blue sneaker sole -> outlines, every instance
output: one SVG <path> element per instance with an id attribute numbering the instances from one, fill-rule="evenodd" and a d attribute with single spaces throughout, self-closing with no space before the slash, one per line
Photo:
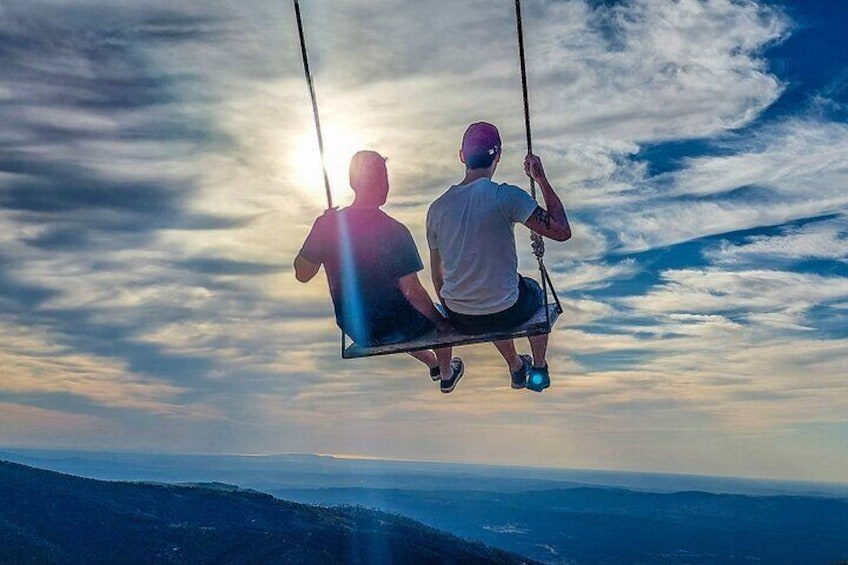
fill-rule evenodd
<path id="1" fill-rule="evenodd" d="M 545 372 L 531 368 L 528 375 L 526 386 L 526 388 L 535 392 L 541 392 L 550 387 L 550 376 Z"/>

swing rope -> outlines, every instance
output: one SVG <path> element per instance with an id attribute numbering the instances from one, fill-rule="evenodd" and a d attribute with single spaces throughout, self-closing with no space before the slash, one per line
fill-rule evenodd
<path id="1" fill-rule="evenodd" d="M 312 78 L 310 71 L 302 22 L 300 9 L 298 0 L 293 0 L 299 37 L 304 70 L 305 75 L 309 90 L 312 106 L 314 119 L 317 135 L 319 151 L 328 206 L 328 210 L 333 208 L 333 203 L 331 190 L 325 161 L 323 139 L 321 128 L 315 91 Z"/>
<path id="2" fill-rule="evenodd" d="M 305 37 L 298 0 L 293 0 L 299 37 L 305 77 L 308 85 L 317 136 L 328 209 L 333 209 L 333 200 L 326 165 L 323 140 L 316 96 L 309 65 Z M 521 335 L 534 335 L 551 332 L 552 327 L 552 315 L 549 306 L 547 289 L 549 288 L 555 301 L 557 315 L 562 314 L 563 310 L 544 262 L 544 241 L 540 235 L 534 232 L 531 235 L 531 246 L 539 266 L 545 303 L 545 321 L 546 329 L 541 332 L 527 328 L 523 329 Z M 532 143 L 529 113 L 529 105 L 520 1 L 515 0 L 524 110 L 526 137 L 528 153 L 532 152 Z M 417 344 L 414 349 L 405 349 L 389 350 L 384 346 L 382 351 L 353 353 L 347 352 L 345 331 L 341 331 L 342 358 L 347 358 L 426 349 L 431 349 L 431 344 Z M 450 344 L 476 343 L 480 340 L 472 336 L 463 336 Z M 532 197 L 538 202 L 535 183 L 531 176 L 530 183 Z M 516 336 L 511 334 L 503 338 Z"/>
<path id="3" fill-rule="evenodd" d="M 524 42 L 520 0 L 515 0 L 516 22 L 518 40 L 521 82 L 522 90 L 527 153 L 532 153 L 532 139 L 530 121 L 529 102 L 525 56 Z M 544 263 L 545 244 L 542 236 L 535 232 L 531 232 L 531 247 L 538 263 L 545 301 L 545 307 L 548 325 L 550 326 L 550 313 L 548 307 L 547 289 L 549 288 L 554 299 L 557 311 L 560 315 L 563 310 L 550 276 Z M 535 182 L 531 175 L 530 180 L 531 196 L 538 201 Z"/>
<path id="4" fill-rule="evenodd" d="M 325 159 L 323 139 L 316 96 L 313 82 L 309 66 L 306 44 L 301 15 L 300 8 L 298 0 L 293 0 L 300 45 L 305 77 L 308 85 L 317 137 L 327 203 L 327 210 L 333 210 L 333 202 L 331 189 Z M 341 350 L 343 358 L 346 347 L 346 336 L 343 330 L 340 333 Z"/>

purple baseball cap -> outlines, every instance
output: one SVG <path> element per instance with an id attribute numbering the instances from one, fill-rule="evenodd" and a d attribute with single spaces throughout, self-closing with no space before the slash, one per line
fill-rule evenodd
<path id="1" fill-rule="evenodd" d="M 475 122 L 468 126 L 464 134 L 461 148 L 467 163 L 471 166 L 482 161 L 486 167 L 501 150 L 501 139 L 497 128 L 493 125 L 487 122 Z"/>

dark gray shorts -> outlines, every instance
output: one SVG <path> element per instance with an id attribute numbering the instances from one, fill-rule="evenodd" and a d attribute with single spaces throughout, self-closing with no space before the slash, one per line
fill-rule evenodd
<path id="1" fill-rule="evenodd" d="M 544 305 L 545 299 L 543 291 L 538 283 L 530 278 L 519 276 L 519 296 L 515 304 L 503 311 L 491 314 L 481 315 L 468 315 L 456 313 L 446 308 L 448 317 L 455 328 L 462 333 L 470 335 L 493 332 L 507 332 L 531 319 L 536 312 Z"/>

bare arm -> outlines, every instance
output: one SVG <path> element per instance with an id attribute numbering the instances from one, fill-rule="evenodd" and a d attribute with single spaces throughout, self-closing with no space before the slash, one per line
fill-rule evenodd
<path id="1" fill-rule="evenodd" d="M 326 246 L 322 243 L 326 238 L 327 227 L 321 225 L 324 220 L 332 220 L 331 216 L 338 211 L 334 209 L 328 209 L 323 215 L 316 219 L 300 251 L 294 261 L 295 276 L 298 281 L 304 283 L 308 282 L 315 277 L 319 270 L 322 262 L 320 258 L 322 254 L 321 249 Z M 317 262 L 307 259 L 304 253 L 311 255 L 317 260 Z"/>
<path id="2" fill-rule="evenodd" d="M 398 281 L 398 286 L 406 298 L 415 309 L 434 323 L 440 331 L 444 331 L 450 328 L 449 322 L 438 311 L 435 307 L 429 295 L 422 285 L 416 272 L 402 277 Z"/>
<path id="3" fill-rule="evenodd" d="M 431 249 L 430 252 L 431 276 L 436 294 L 440 302 L 443 302 L 441 295 L 442 288 L 444 284 L 444 270 L 439 251 L 436 249 Z"/>
<path id="4" fill-rule="evenodd" d="M 304 258 L 302 255 L 298 254 L 294 262 L 295 276 L 298 281 L 304 283 L 309 282 L 318 273 L 320 266 Z"/>
<path id="5" fill-rule="evenodd" d="M 567 241 L 572 235 L 571 229 L 562 202 L 547 179 L 540 159 L 531 153 L 525 158 L 525 172 L 539 185 L 545 202 L 545 208 L 537 207 L 525 223 L 528 228 L 542 236 L 558 241 Z"/>

